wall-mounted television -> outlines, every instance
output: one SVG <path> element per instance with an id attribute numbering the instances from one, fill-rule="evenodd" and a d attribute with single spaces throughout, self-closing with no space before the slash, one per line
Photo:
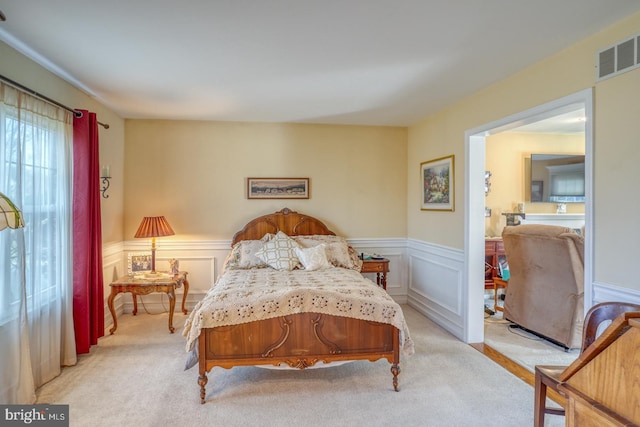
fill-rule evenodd
<path id="1" fill-rule="evenodd" d="M 530 202 L 559 203 L 584 203 L 585 199 L 585 155 L 559 154 L 532 154 L 530 172 Z"/>

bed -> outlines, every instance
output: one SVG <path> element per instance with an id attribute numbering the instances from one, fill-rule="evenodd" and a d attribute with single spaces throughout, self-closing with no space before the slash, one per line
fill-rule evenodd
<path id="1" fill-rule="evenodd" d="M 201 404 L 206 402 L 207 373 L 215 366 L 229 369 L 236 366 L 269 366 L 303 369 L 337 362 L 386 359 L 391 365 L 393 390 L 398 391 L 400 353 L 412 354 L 413 348 L 401 308 L 383 289 L 359 273 L 362 264 L 353 248 L 343 238 L 336 236 L 321 220 L 286 209 L 253 219 L 234 235 L 230 254 L 217 281 L 189 315 L 183 332 L 189 357 L 186 368 L 198 365 Z M 293 261 L 283 254 L 283 247 L 278 245 L 285 245 L 287 251 L 293 250 L 299 256 Z M 308 254 L 317 255 L 322 250 L 321 260 Z M 322 266 L 317 268 L 314 260 Z"/>

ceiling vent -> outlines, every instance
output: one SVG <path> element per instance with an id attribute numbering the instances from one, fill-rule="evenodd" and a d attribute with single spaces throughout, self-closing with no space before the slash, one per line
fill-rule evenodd
<path id="1" fill-rule="evenodd" d="M 640 34 L 637 34 L 630 38 L 619 42 L 596 53 L 596 81 L 600 81 L 614 76 L 640 67 Z"/>

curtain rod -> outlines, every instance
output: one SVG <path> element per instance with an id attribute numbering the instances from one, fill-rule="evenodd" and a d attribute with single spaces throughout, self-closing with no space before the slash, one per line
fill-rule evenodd
<path id="1" fill-rule="evenodd" d="M 78 110 L 68 107 L 44 95 L 6 77 L 0 74 L 0 80 L 1 80 L 21 90 L 39 98 L 51 104 L 55 105 L 68 111 L 73 113 L 75 117 L 82 117 L 82 112 Z M 109 129 L 109 124 L 103 123 L 98 120 L 98 124 L 102 126 L 106 129 Z"/>

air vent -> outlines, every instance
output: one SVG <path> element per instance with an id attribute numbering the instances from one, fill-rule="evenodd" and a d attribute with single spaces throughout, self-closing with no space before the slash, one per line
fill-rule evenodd
<path id="1" fill-rule="evenodd" d="M 625 72 L 640 67 L 640 34 L 637 34 L 630 38 L 619 42 L 596 53 L 596 82 Z"/>

